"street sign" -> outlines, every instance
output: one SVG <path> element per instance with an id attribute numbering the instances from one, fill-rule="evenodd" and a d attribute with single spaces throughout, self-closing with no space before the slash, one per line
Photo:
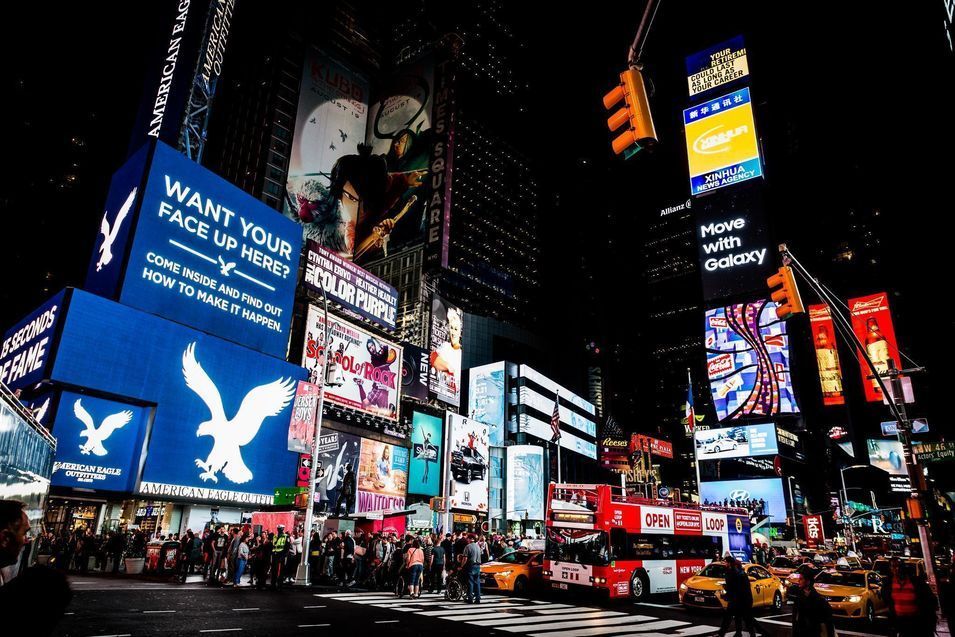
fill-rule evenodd
<path id="1" fill-rule="evenodd" d="M 917 457 L 919 462 L 924 464 L 955 460 L 955 442 L 925 442 L 914 444 L 913 451 Z"/>
<path id="2" fill-rule="evenodd" d="M 912 434 L 928 433 L 929 429 L 929 425 L 927 419 L 921 418 L 912 420 Z M 887 421 L 881 423 L 882 433 L 886 436 L 898 435 L 898 425 L 897 421 Z"/>
<path id="3" fill-rule="evenodd" d="M 309 492 L 307 487 L 285 487 L 283 488 L 276 488 L 274 491 L 274 505 L 290 505 L 295 504 L 296 497 L 300 494 Z"/>

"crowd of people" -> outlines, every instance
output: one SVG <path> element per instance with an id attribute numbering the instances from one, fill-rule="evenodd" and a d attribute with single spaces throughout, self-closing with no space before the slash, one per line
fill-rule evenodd
<path id="1" fill-rule="evenodd" d="M 762 498 L 757 499 L 753 498 L 746 499 L 738 498 L 734 499 L 728 498 L 721 500 L 710 501 L 709 499 L 704 499 L 703 506 L 720 506 L 728 508 L 739 508 L 747 510 L 751 517 L 760 518 L 766 514 L 766 501 Z"/>

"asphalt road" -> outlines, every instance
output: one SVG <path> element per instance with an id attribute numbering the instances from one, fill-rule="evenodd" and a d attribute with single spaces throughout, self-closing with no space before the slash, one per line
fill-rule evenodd
<path id="1" fill-rule="evenodd" d="M 720 613 L 689 611 L 677 605 L 675 597 L 663 596 L 644 603 L 598 601 L 566 593 L 544 591 L 521 598 L 498 594 L 485 594 L 481 606 L 451 603 L 436 595 L 423 595 L 420 600 L 396 599 L 392 594 L 355 591 L 290 589 L 271 591 L 220 589 L 197 584 L 152 583 L 124 578 L 72 577 L 73 601 L 56 634 L 71 637 L 162 635 L 289 635 L 344 635 L 354 637 L 439 635 L 513 637 L 688 637 L 715 633 L 720 621 Z M 784 611 L 757 611 L 760 633 L 774 637 L 790 635 L 790 612 Z M 885 619 L 878 619 L 874 626 L 841 620 L 837 625 L 840 636 L 886 635 Z"/>

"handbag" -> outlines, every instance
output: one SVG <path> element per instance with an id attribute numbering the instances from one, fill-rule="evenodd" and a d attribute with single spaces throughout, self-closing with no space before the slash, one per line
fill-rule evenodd
<path id="1" fill-rule="evenodd" d="M 357 556 L 364 556 L 366 553 L 366 548 L 362 546 L 358 545 L 356 545 L 354 549 L 354 554 Z"/>

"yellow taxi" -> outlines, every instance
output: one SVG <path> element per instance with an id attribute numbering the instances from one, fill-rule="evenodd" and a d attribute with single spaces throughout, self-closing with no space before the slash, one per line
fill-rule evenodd
<path id="1" fill-rule="evenodd" d="M 883 577 L 874 571 L 828 569 L 818 574 L 814 581 L 814 588 L 829 604 L 835 617 L 862 618 L 873 621 L 876 615 L 887 612 L 887 607 L 881 596 Z"/>
<path id="2" fill-rule="evenodd" d="M 807 561 L 807 558 L 801 556 L 797 557 L 783 556 L 776 556 L 768 566 L 768 570 L 774 575 L 782 579 L 787 578 L 795 572 L 796 572 L 799 566 Z"/>
<path id="3" fill-rule="evenodd" d="M 688 607 L 723 609 L 728 604 L 724 598 L 724 587 L 727 568 L 723 562 L 712 562 L 701 570 L 698 574 L 687 579 L 679 588 L 679 596 L 681 603 Z M 782 581 L 771 573 L 763 566 L 755 564 L 743 564 L 743 568 L 749 578 L 753 597 L 754 607 L 770 606 L 776 609 L 782 609 L 785 599 L 785 588 Z"/>
<path id="4" fill-rule="evenodd" d="M 493 589 L 523 593 L 529 588 L 539 586 L 543 580 L 543 551 L 534 551 L 518 550 L 503 555 L 496 560 L 481 565 L 481 581 L 482 589 Z"/>

